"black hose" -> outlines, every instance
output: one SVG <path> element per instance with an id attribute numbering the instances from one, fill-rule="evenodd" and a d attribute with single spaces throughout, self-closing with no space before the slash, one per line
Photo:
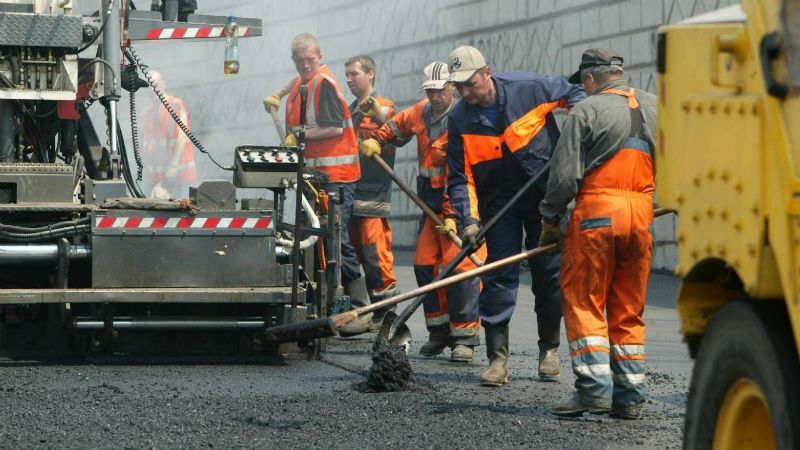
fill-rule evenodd
<path id="1" fill-rule="evenodd" d="M 25 234 L 41 232 L 55 229 L 88 224 L 90 223 L 90 217 L 86 217 L 72 221 L 65 221 L 46 225 L 37 227 L 26 227 L 14 225 L 0 224 L 0 233 L 4 233 L 8 232 Z"/>
<path id="2" fill-rule="evenodd" d="M 33 233 L 14 233 L 0 232 L 0 240 L 4 241 L 23 242 L 35 242 L 65 237 L 73 236 L 89 232 L 91 229 L 91 224 L 82 224 L 84 225 L 79 225 L 55 229 Z"/>
<path id="3" fill-rule="evenodd" d="M 123 163 L 121 168 L 123 176 L 128 187 L 133 196 L 137 198 L 143 198 L 147 197 L 143 193 L 136 180 L 135 181 L 131 172 L 129 160 L 126 147 L 123 139 L 121 139 L 122 135 L 121 127 L 118 120 L 116 124 L 117 129 L 117 133 L 121 138 L 117 140 Z"/>

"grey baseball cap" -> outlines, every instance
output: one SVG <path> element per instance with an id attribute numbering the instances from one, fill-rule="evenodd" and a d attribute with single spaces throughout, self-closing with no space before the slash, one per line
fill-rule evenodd
<path id="1" fill-rule="evenodd" d="M 577 84 L 581 83 L 581 71 L 589 68 L 606 65 L 617 65 L 622 67 L 624 61 L 622 57 L 612 50 L 599 48 L 593 48 L 585 51 L 582 55 L 580 64 L 578 69 L 574 74 L 570 76 L 568 80 L 570 83 Z"/>

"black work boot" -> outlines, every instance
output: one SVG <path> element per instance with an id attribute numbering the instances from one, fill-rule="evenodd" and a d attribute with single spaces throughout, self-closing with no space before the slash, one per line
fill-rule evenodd
<path id="1" fill-rule="evenodd" d="M 557 350 L 560 342 L 560 329 L 561 319 L 550 319 L 537 317 L 539 341 L 538 342 L 540 351 L 538 363 L 538 374 L 541 381 L 556 381 L 560 375 L 560 364 Z"/>
<path id="2" fill-rule="evenodd" d="M 359 307 L 369 305 L 370 301 L 364 277 L 363 276 L 344 284 L 345 293 L 350 296 L 351 304 L 355 307 Z M 353 336 L 365 333 L 369 331 L 372 324 L 373 313 L 367 313 L 357 318 L 339 329 L 339 335 L 343 337 Z"/>
<path id="3" fill-rule="evenodd" d="M 487 349 L 487 353 L 490 363 L 489 369 L 484 372 L 481 377 L 481 384 L 485 386 L 498 387 L 508 383 L 508 378 L 507 365 L 509 350 L 509 326 L 485 327 L 485 337 Z"/>
<path id="4" fill-rule="evenodd" d="M 438 326 L 433 328 L 429 329 L 429 339 L 419 350 L 419 355 L 426 357 L 433 357 L 442 353 L 445 348 L 451 347 L 451 341 L 448 332 L 441 329 L 447 327 Z"/>

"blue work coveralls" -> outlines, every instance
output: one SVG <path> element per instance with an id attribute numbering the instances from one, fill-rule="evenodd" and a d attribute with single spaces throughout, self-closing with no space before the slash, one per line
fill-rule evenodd
<path id="1" fill-rule="evenodd" d="M 455 105 L 448 118 L 449 139 L 447 151 L 448 171 L 448 192 L 453 206 L 464 226 L 486 222 L 501 209 L 529 178 L 542 170 L 551 156 L 560 134 L 552 112 L 556 108 L 570 108 L 586 97 L 582 87 L 571 84 L 561 77 L 545 76 L 529 73 L 516 72 L 492 75 L 497 93 L 498 120 L 495 124 L 481 112 L 482 107 L 461 100 Z M 539 204 L 545 193 L 548 174 L 544 173 L 525 195 L 490 228 L 485 236 L 488 252 L 487 263 L 520 253 L 523 242 L 523 229 L 525 249 L 536 248 L 541 230 Z M 487 327 L 508 325 L 515 307 L 519 282 L 519 263 L 492 271 L 482 277 L 483 287 L 479 301 L 482 324 Z M 560 320 L 562 312 L 559 278 L 560 256 L 541 256 L 530 259 L 535 299 L 535 312 L 540 319 Z"/>

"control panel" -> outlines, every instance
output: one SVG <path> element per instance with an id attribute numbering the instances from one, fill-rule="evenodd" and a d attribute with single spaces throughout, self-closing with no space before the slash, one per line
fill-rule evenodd
<path id="1" fill-rule="evenodd" d="M 297 177 L 298 156 L 292 147 L 276 147 L 247 145 L 236 147 L 234 166 L 234 183 L 237 188 L 276 188 L 283 187 L 282 179 L 293 180 Z"/>

